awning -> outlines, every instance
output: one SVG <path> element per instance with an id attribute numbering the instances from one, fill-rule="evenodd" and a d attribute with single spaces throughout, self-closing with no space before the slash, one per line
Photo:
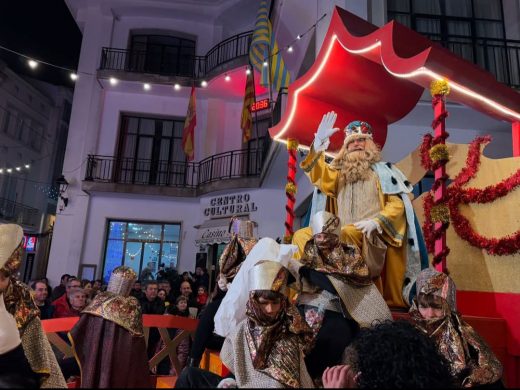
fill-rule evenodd
<path id="1" fill-rule="evenodd" d="M 296 139 L 302 148 L 309 147 L 323 115 L 332 109 L 338 114 L 335 126 L 342 128 L 352 120 L 364 120 L 372 125 L 375 140 L 382 148 L 385 144 L 388 126 L 404 117 L 415 107 L 425 88 L 429 88 L 431 80 L 448 79 L 451 89 L 448 100 L 463 104 L 500 120 L 515 122 L 520 121 L 520 93 L 497 81 L 493 75 L 443 48 L 438 44 L 394 21 L 388 23 L 380 28 L 336 6 L 326 37 L 315 62 L 308 71 L 289 86 L 287 106 L 280 122 L 268 131 L 275 141 L 285 142 L 289 139 Z M 339 131 L 331 137 L 330 151 L 337 151 L 343 145 L 343 131 Z"/>
<path id="2" fill-rule="evenodd" d="M 213 219 L 205 221 L 204 223 L 200 225 L 194 227 L 198 228 L 197 237 L 194 242 L 198 245 L 207 245 L 223 243 L 227 243 L 231 240 L 231 235 L 229 231 L 230 218 L 223 218 L 221 219 Z"/>

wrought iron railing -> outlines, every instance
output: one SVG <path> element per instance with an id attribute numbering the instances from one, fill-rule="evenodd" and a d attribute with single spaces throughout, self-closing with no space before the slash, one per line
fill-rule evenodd
<path id="1" fill-rule="evenodd" d="M 476 38 L 473 41 L 471 37 L 459 35 L 449 35 L 446 39 L 437 34 L 424 34 L 431 40 L 437 42 L 455 54 L 486 69 L 496 77 L 497 81 L 501 82 L 515 88 L 520 88 L 520 40 L 512 40 L 485 38 Z"/>
<path id="2" fill-rule="evenodd" d="M 162 50 L 159 54 L 147 52 L 146 50 L 131 50 L 103 47 L 101 57 L 100 70 L 112 70 L 141 73 L 147 73 L 171 76 L 187 77 L 197 79 L 201 79 L 217 67 L 237 58 L 248 55 L 252 35 L 252 31 L 248 31 L 228 38 L 216 45 L 204 56 L 173 56 L 166 54 Z"/>
<path id="3" fill-rule="evenodd" d="M 36 227 L 38 225 L 40 217 L 40 212 L 38 209 L 27 206 L 4 198 L 0 198 L 0 219 L 7 221 L 14 222 L 21 225 L 28 226 Z"/>
<path id="4" fill-rule="evenodd" d="M 85 181 L 127 184 L 133 184 L 190 188 L 197 188 L 202 185 L 216 181 L 229 179 L 259 176 L 261 172 L 264 157 L 263 148 L 252 150 L 235 150 L 211 156 L 199 162 L 181 162 L 147 159 L 121 158 L 110 156 L 88 155 Z"/>

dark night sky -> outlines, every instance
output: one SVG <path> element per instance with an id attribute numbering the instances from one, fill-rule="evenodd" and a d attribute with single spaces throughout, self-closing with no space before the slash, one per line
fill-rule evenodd
<path id="1" fill-rule="evenodd" d="M 81 43 L 81 33 L 67 7 L 64 0 L 0 0 L 0 45 L 38 59 L 69 68 L 76 69 L 78 63 Z M 33 71 L 27 65 L 27 61 L 21 57 L 9 53 L 4 50 L 0 49 L 0 56 L 16 73 L 23 74 L 48 82 L 72 87 L 73 85 L 68 72 L 41 64 Z"/>

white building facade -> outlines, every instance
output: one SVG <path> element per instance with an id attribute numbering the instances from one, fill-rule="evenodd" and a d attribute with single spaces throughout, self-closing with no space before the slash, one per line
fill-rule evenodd
<path id="1" fill-rule="evenodd" d="M 21 268 L 21 277 L 25 280 L 44 274 L 48 253 L 58 194 L 54 181 L 61 173 L 66 144 L 68 125 L 72 103 L 72 89 L 54 85 L 21 76 L 12 71 L 5 63 L 1 62 L 0 67 L 0 217 L 1 223 L 16 223 L 22 226 L 29 245 L 26 249 L 26 261 Z"/>
<path id="2" fill-rule="evenodd" d="M 270 123 L 267 111 L 258 114 L 252 141 L 243 143 L 240 124 L 246 75 L 248 41 L 255 22 L 258 3 L 244 0 L 150 1 L 144 7 L 140 1 L 66 1 L 83 34 L 82 45 L 63 172 L 68 183 L 68 204 L 57 216 L 47 275 L 55 284 L 64 273 L 93 278 L 106 278 L 115 266 L 125 263 L 139 272 L 149 264 L 155 271 L 162 262 L 181 271 L 193 271 L 196 263 L 212 268 L 226 239 L 229 216 L 239 214 L 257 222 L 257 237 L 284 237 L 285 192 L 287 153 L 284 146 L 270 144 L 265 136 Z M 518 2 L 512 0 L 492 1 L 486 12 L 496 18 L 483 29 L 468 32 L 458 24 L 455 35 L 446 29 L 454 27 L 455 13 L 460 23 L 478 20 L 480 16 L 469 9 L 479 9 L 481 1 L 467 0 L 474 7 L 451 9 L 441 0 L 438 8 L 418 11 L 419 1 L 352 0 L 330 1 L 273 0 L 270 13 L 278 43 L 283 48 L 293 42 L 293 50 L 282 53 L 293 80 L 306 71 L 320 49 L 334 6 L 340 6 L 377 25 L 382 25 L 391 17 L 406 22 L 419 31 L 450 43 L 454 36 L 462 42 L 455 48 L 467 56 L 466 44 L 477 49 L 482 41 L 500 42 L 502 50 L 520 50 L 510 43 L 520 38 Z M 510 127 L 462 106 L 449 105 L 450 116 L 448 122 L 452 142 L 467 143 L 479 134 L 492 134 L 494 141 L 485 151 L 491 157 L 503 157 L 512 155 Z M 383 155 L 388 161 L 398 161 L 418 146 L 432 119 L 429 95 L 425 97 L 410 114 L 390 127 Z M 196 90 L 195 161 L 188 162 L 182 148 L 182 132 L 192 84 Z M 495 61 L 492 69 L 503 82 L 519 88 L 518 71 L 511 63 Z M 305 215 L 312 186 L 299 170 L 297 204 L 298 215 Z M 501 51 L 474 57 L 476 62 L 499 58 Z M 264 89 L 257 89 L 257 98 L 278 98 Z M 419 12 L 432 14 L 427 24 L 414 15 Z M 325 18 L 311 28 L 324 13 Z M 283 111 L 283 94 L 279 100 Z"/>

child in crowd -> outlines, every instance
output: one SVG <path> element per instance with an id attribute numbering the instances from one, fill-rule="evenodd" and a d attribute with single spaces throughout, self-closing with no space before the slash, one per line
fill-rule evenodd
<path id="1" fill-rule="evenodd" d="M 185 317 L 189 317 L 188 300 L 185 296 L 179 296 L 176 300 L 175 305 L 170 305 L 167 309 L 167 314 Z M 179 362 L 182 370 L 186 366 L 190 350 L 190 337 L 183 339 L 179 344 L 176 349 Z M 170 337 L 174 338 L 182 332 L 182 329 L 171 329 L 170 333 Z M 170 375 L 177 375 L 174 367 L 171 366 Z M 160 348 L 164 347 L 162 344 Z"/>
<path id="2" fill-rule="evenodd" d="M 456 310 L 456 287 L 453 281 L 449 276 L 434 269 L 430 268 L 421 271 L 417 279 L 417 296 L 414 300 L 409 312 L 415 326 L 435 342 L 439 351 L 446 358 L 450 365 L 451 372 L 458 387 L 489 387 L 502 388 L 502 365 L 486 343 L 476 331 L 462 319 Z"/>
<path id="3" fill-rule="evenodd" d="M 206 287 L 202 286 L 199 286 L 197 292 L 197 299 L 196 299 L 199 310 L 200 309 L 204 306 L 206 305 L 208 298 L 208 294 L 206 290 Z"/>

